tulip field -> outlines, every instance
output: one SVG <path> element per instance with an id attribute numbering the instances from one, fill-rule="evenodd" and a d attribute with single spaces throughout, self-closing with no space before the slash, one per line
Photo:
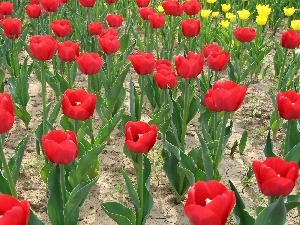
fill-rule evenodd
<path id="1" fill-rule="evenodd" d="M 100 225 L 152 225 L 156 224 L 183 225 L 300 225 L 300 187 L 299 182 L 300 148 L 300 7 L 298 0 L 282 1 L 260 0 L 242 1 L 220 0 L 33 0 L 7 0 L 0 3 L 0 225 Z"/>

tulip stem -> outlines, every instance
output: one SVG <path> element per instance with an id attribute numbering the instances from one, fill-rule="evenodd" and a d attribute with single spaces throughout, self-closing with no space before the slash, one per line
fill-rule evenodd
<path id="1" fill-rule="evenodd" d="M 65 177 L 65 173 L 64 164 L 59 164 L 60 174 L 60 182 L 62 198 L 63 204 L 63 208 L 64 208 L 67 201 L 66 192 Z M 64 225 L 68 225 L 69 223 L 68 218 L 64 216 Z"/>
<path id="2" fill-rule="evenodd" d="M 178 194 L 181 193 L 182 193 L 183 186 L 185 175 L 181 173 L 179 175 L 179 193 L 176 193 L 176 199 L 175 203 L 178 204 L 180 204 L 182 200 L 182 195 Z"/>
<path id="3" fill-rule="evenodd" d="M 169 43 L 168 47 L 169 55 L 168 59 L 171 60 L 172 60 L 173 54 L 172 50 L 173 40 L 173 16 L 169 16 L 169 20 L 170 24 L 169 29 L 169 38 L 168 36 Z"/>
<path id="4" fill-rule="evenodd" d="M 187 127 L 187 122 L 189 111 L 189 103 L 190 105 L 189 98 L 189 80 L 191 79 L 183 79 L 184 85 L 184 106 L 183 110 L 182 125 L 181 141 L 182 145 L 185 145 L 185 138 Z"/>
<path id="5" fill-rule="evenodd" d="M 145 90 L 145 76 L 140 76 L 140 82 L 141 94 L 140 98 L 139 111 L 139 115 L 137 116 L 137 120 L 141 120 L 142 111 L 143 103 L 143 101 L 145 92 L 144 88 Z"/>
<path id="6" fill-rule="evenodd" d="M 155 29 L 155 33 L 156 45 L 156 55 L 157 61 L 160 57 L 159 53 L 158 38 L 158 33 L 157 29 Z"/>
<path id="7" fill-rule="evenodd" d="M 13 66 L 14 72 L 13 76 L 16 77 L 20 76 L 19 75 L 19 63 L 17 50 L 15 42 L 16 42 L 16 40 L 14 37 L 12 40 L 11 38 L 11 43 L 13 54 Z"/>
<path id="8" fill-rule="evenodd" d="M 138 195 L 139 193 L 140 206 L 137 217 L 138 221 L 137 225 L 142 225 L 143 219 L 143 208 L 144 202 L 143 195 L 144 187 L 143 170 L 143 153 L 138 153 L 137 158 L 138 156 Z"/>
<path id="9" fill-rule="evenodd" d="M 217 112 L 213 112 L 213 125 L 212 136 L 212 140 L 216 140 L 217 136 L 216 138 L 217 124 L 217 117 L 218 113 Z"/>
<path id="10" fill-rule="evenodd" d="M 41 61 L 41 75 L 42 91 L 42 113 L 43 117 L 42 119 L 43 134 L 46 134 L 46 120 L 47 116 L 46 109 L 46 80 L 45 75 L 46 77 L 44 66 L 44 62 Z"/>
<path id="11" fill-rule="evenodd" d="M 112 71 L 112 56 L 113 58 L 112 54 L 107 54 L 107 74 L 109 83 L 109 87 L 111 87 L 113 85 L 114 81 Z"/>
<path id="12" fill-rule="evenodd" d="M 291 131 L 293 120 L 288 120 L 287 123 L 287 127 L 286 136 L 285 140 L 284 147 L 283 157 L 285 157 L 289 151 L 290 150 L 290 146 L 289 141 L 290 141 Z"/>
<path id="13" fill-rule="evenodd" d="M 18 198 L 17 193 L 16 191 L 14 182 L 12 178 L 11 173 L 8 166 L 5 156 L 3 148 L 3 143 L 5 138 L 5 134 L 1 134 L 0 137 L 0 160 L 2 163 L 5 175 L 6 178 L 12 195 L 13 197 Z"/>
<path id="14" fill-rule="evenodd" d="M 281 67 L 279 73 L 279 79 L 278 84 L 277 91 L 280 91 L 282 87 L 281 88 L 282 82 L 284 69 L 286 62 L 288 49 L 285 49 L 284 56 Z"/>
<path id="15" fill-rule="evenodd" d="M 67 72 L 66 70 L 67 74 L 67 77 L 69 85 L 69 89 L 70 87 L 72 90 L 73 85 L 73 82 L 71 77 L 70 68 L 71 67 L 70 62 L 67 62 L 66 68 L 67 66 Z"/>
<path id="16" fill-rule="evenodd" d="M 92 82 L 92 77 L 90 74 L 88 77 L 88 92 L 90 93 L 94 92 L 92 90 L 92 84 L 93 80 Z"/>

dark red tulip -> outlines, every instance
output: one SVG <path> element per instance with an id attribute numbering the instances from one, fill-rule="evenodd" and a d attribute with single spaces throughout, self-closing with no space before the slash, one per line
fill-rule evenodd
<path id="1" fill-rule="evenodd" d="M 201 3 L 196 0 L 191 0 L 187 1 L 184 1 L 183 5 L 183 9 L 186 14 L 189 15 L 197 15 L 200 11 L 202 8 L 202 3 Z"/>
<path id="2" fill-rule="evenodd" d="M 177 78 L 175 73 L 173 70 L 161 69 L 154 73 L 154 79 L 157 85 L 160 89 L 164 89 L 171 88 L 175 87 L 177 83 Z"/>
<path id="3" fill-rule="evenodd" d="M 150 0 L 136 0 L 136 2 L 139 8 L 140 6 L 140 8 L 143 7 L 148 7 L 149 3 L 150 5 Z"/>
<path id="4" fill-rule="evenodd" d="M 46 11 L 51 12 L 56 12 L 60 6 L 60 0 L 40 0 L 41 2 L 41 4 Z"/>
<path id="5" fill-rule="evenodd" d="M 37 35 L 36 36 L 32 36 L 30 39 L 29 50 L 33 57 L 39 60 L 44 61 L 52 59 L 55 53 L 58 46 L 57 42 L 56 41 L 52 36 L 48 35 L 43 36 Z"/>
<path id="6" fill-rule="evenodd" d="M 150 25 L 153 28 L 162 28 L 164 26 L 165 22 L 165 18 L 163 14 L 158 13 L 154 13 L 150 15 L 149 14 L 148 18 Z"/>
<path id="7" fill-rule="evenodd" d="M 86 120 L 93 116 L 96 104 L 96 100 L 97 98 L 95 94 L 90 94 L 86 91 L 81 89 L 73 90 L 67 89 L 64 93 L 62 100 L 62 109 L 63 113 L 65 116 L 74 120 Z"/>
<path id="8" fill-rule="evenodd" d="M 20 201 L 12 196 L 5 194 L 0 194 L 0 203 L 1 201 L 0 208 L 0 224 L 3 225 L 27 225 L 28 223 L 29 218 L 30 214 L 30 206 L 27 200 L 24 200 Z"/>
<path id="9" fill-rule="evenodd" d="M 76 59 L 78 66 L 81 72 L 87 75 L 92 75 L 96 74 L 100 71 L 103 64 L 103 60 L 101 57 L 98 53 L 81 53 Z"/>
<path id="10" fill-rule="evenodd" d="M 117 52 L 120 48 L 120 42 L 117 36 L 116 35 L 106 34 L 105 35 L 105 31 L 103 32 L 102 32 L 98 38 L 98 42 L 100 47 L 103 52 L 107 54 L 111 54 Z"/>
<path id="11" fill-rule="evenodd" d="M 84 7 L 93 7 L 95 5 L 96 1 L 97 0 L 79 0 L 80 5 Z"/>
<path id="12" fill-rule="evenodd" d="M 177 56 L 174 57 L 175 65 L 177 73 L 181 78 L 194 78 L 196 77 L 202 72 L 204 64 L 204 56 L 201 54 L 196 54 L 192 52 L 189 52 L 186 59 L 185 57 L 181 55 Z"/>
<path id="13" fill-rule="evenodd" d="M 257 161 L 253 161 L 252 165 L 255 176 L 259 187 L 262 193 L 267 196 L 286 196 L 290 194 L 295 186 L 296 181 L 299 175 L 299 170 L 298 166 L 296 162 L 287 162 L 280 158 L 276 157 L 268 157 L 264 162 Z"/>
<path id="14" fill-rule="evenodd" d="M 34 4 L 38 4 L 36 5 L 40 4 L 39 0 L 30 0 L 30 4 L 33 5 Z"/>
<path id="15" fill-rule="evenodd" d="M 136 73 L 137 73 L 140 75 L 145 75 L 150 74 L 153 72 L 155 64 L 155 60 L 153 54 L 153 53 L 138 52 L 136 53 L 128 56 L 128 57 L 132 64 Z"/>
<path id="16" fill-rule="evenodd" d="M 148 20 L 148 17 L 154 13 L 155 13 L 154 9 L 149 7 L 150 8 L 146 7 L 142 7 L 144 8 L 139 8 L 139 10 L 138 10 L 140 15 L 143 20 Z"/>
<path id="17" fill-rule="evenodd" d="M 125 128 L 125 146 L 131 151 L 137 153 L 145 153 L 149 152 L 154 145 L 156 141 L 158 129 L 156 125 L 150 125 L 147 123 L 140 121 L 134 122 L 130 121 L 126 123 Z"/>
<path id="18" fill-rule="evenodd" d="M 42 7 L 40 5 L 36 4 L 31 4 L 33 5 L 27 5 L 26 8 L 26 14 L 31 18 L 37 18 L 41 15 Z"/>
<path id="19" fill-rule="evenodd" d="M 165 59 L 159 59 L 161 60 L 157 60 L 155 64 L 155 68 L 157 71 L 163 69 L 168 70 L 172 70 L 172 65 L 170 61 Z"/>
<path id="20" fill-rule="evenodd" d="M 100 34 L 103 29 L 103 24 L 100 22 L 91 22 L 88 26 L 88 30 L 91 35 L 100 35 Z"/>
<path id="21" fill-rule="evenodd" d="M 277 101 L 277 106 L 279 113 L 279 115 L 283 118 L 287 120 L 296 119 L 300 119 L 300 94 L 296 92 L 293 90 L 289 90 L 284 92 L 279 92 L 276 97 Z"/>
<path id="22" fill-rule="evenodd" d="M 110 14 L 109 13 L 106 17 L 106 20 L 109 26 L 112 27 L 117 28 L 121 26 L 122 26 L 123 19 L 122 15 Z"/>
<path id="23" fill-rule="evenodd" d="M 210 69 L 215 71 L 219 71 L 224 70 L 228 63 L 230 59 L 230 58 L 229 54 L 225 51 L 212 51 L 214 52 L 210 52 L 209 56 L 207 58 L 207 64 Z"/>
<path id="24" fill-rule="evenodd" d="M 204 97 L 204 103 L 207 108 L 212 111 L 217 112 L 225 111 L 226 112 L 232 112 L 237 110 L 241 105 L 244 99 L 246 94 L 247 88 L 244 84 L 244 86 L 240 86 L 234 82 L 232 81 L 218 81 L 213 84 L 212 88 L 207 91 Z"/>
<path id="25" fill-rule="evenodd" d="M 47 135 L 43 135 L 42 138 L 42 144 L 45 154 L 49 161 L 53 163 L 60 164 L 68 164 L 74 161 L 78 154 L 78 151 L 76 135 L 73 131 L 69 131 L 65 132 L 61 130 L 51 130 Z"/>
<path id="26" fill-rule="evenodd" d="M 4 15 L 11 15 L 13 13 L 14 9 L 13 3 L 9 2 L 1 2 L 0 5 L 0 13 Z"/>
<path id="27" fill-rule="evenodd" d="M 180 4 L 178 0 L 165 0 L 162 2 L 162 6 L 166 15 L 176 16 L 180 16 L 183 12 L 183 5 Z"/>
<path id="28" fill-rule="evenodd" d="M 289 49 L 294 49 L 300 46 L 300 34 L 293 30 L 284 30 L 282 33 L 280 43 L 282 47 Z"/>
<path id="29" fill-rule="evenodd" d="M 103 29 L 100 34 L 102 37 L 105 36 L 112 36 L 110 35 L 118 37 L 118 30 L 113 28 L 109 28 L 107 29 Z"/>
<path id="30" fill-rule="evenodd" d="M 0 134 L 7 132 L 11 129 L 14 123 L 14 107 L 13 102 L 11 96 L 7 93 L 1 93 L 0 96 L 0 119 L 1 123 L 0 130 Z M 1 216 L 1 212 L 0 210 L 0 214 Z M 1 217 L 0 219 L 1 221 Z"/>
<path id="31" fill-rule="evenodd" d="M 208 45 L 204 45 L 203 50 L 202 52 L 205 58 L 207 58 L 210 53 L 214 51 L 220 51 L 221 49 L 221 47 L 219 45 L 215 44 L 206 44 Z"/>
<path id="32" fill-rule="evenodd" d="M 234 35 L 237 40 L 241 42 L 250 42 L 255 39 L 256 35 L 256 30 L 254 28 L 242 27 L 236 27 L 234 31 Z"/>
<path id="33" fill-rule="evenodd" d="M 189 190 L 187 200 L 184 206 L 184 211 L 187 216 L 191 222 L 195 225 L 225 225 L 229 215 L 235 204 L 236 200 L 235 196 L 233 191 L 228 190 L 223 184 L 217 181 L 213 180 L 209 180 L 208 182 L 200 181 L 196 182 Z"/>
<path id="34" fill-rule="evenodd" d="M 79 47 L 80 47 L 79 43 L 75 43 L 71 41 L 64 41 L 66 42 L 59 43 L 58 48 L 58 56 L 62 61 L 67 62 L 75 61 L 77 56 L 79 55 Z"/>
<path id="35" fill-rule="evenodd" d="M 54 20 L 51 24 L 50 26 L 52 30 L 55 34 L 56 36 L 60 37 L 64 37 L 68 36 L 71 32 L 72 31 L 72 27 L 70 23 L 67 19 L 63 19 L 61 20 Z"/>
<path id="36" fill-rule="evenodd" d="M 109 4 L 116 3 L 118 1 L 116 0 L 105 0 L 105 2 Z"/>
<path id="37" fill-rule="evenodd" d="M 18 38 L 20 36 L 22 27 L 22 21 L 16 18 L 5 18 L 1 23 L 4 33 L 7 37 L 11 39 Z"/>
<path id="38" fill-rule="evenodd" d="M 197 36 L 200 32 L 200 21 L 198 20 L 192 19 L 188 19 L 186 20 L 182 20 L 181 25 L 182 32 L 184 36 L 189 37 L 193 37 Z"/>

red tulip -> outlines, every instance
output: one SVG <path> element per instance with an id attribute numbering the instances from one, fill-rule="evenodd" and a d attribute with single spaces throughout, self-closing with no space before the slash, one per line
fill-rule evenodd
<path id="1" fill-rule="evenodd" d="M 103 24 L 100 22 L 91 22 L 88 26 L 88 30 L 91 35 L 100 35 L 100 34 L 103 29 Z"/>
<path id="2" fill-rule="evenodd" d="M 245 97 L 246 92 L 247 88 L 244 84 L 244 86 L 239 86 L 239 85 L 232 81 L 218 81 L 214 83 L 212 88 L 207 91 L 204 97 L 204 103 L 207 108 L 212 111 L 217 112 L 223 111 L 230 112 L 236 111 L 241 105 Z"/>
<path id="3" fill-rule="evenodd" d="M 98 41 L 99 45 L 103 52 L 107 54 L 111 54 L 117 52 L 120 48 L 120 42 L 117 36 L 116 35 L 106 34 L 104 32 L 100 34 L 100 37 L 98 37 Z"/>
<path id="4" fill-rule="evenodd" d="M 78 66 L 81 72 L 87 75 L 92 75 L 96 74 L 100 71 L 103 64 L 103 60 L 101 57 L 98 53 L 81 53 L 76 59 Z"/>
<path id="5" fill-rule="evenodd" d="M 105 0 L 106 3 L 111 4 L 117 2 L 117 0 Z"/>
<path id="6" fill-rule="evenodd" d="M 202 3 L 200 3 L 196 0 L 192 0 L 188 1 L 184 1 L 183 5 L 183 9 L 186 14 L 189 15 L 197 15 L 200 11 L 202 8 Z"/>
<path id="7" fill-rule="evenodd" d="M 122 26 L 123 19 L 122 15 L 109 14 L 106 16 L 106 20 L 109 26 L 112 27 L 118 28 L 118 27 Z"/>
<path id="8" fill-rule="evenodd" d="M 45 154 L 49 161 L 50 161 L 57 164 L 68 164 L 74 161 L 78 154 L 78 151 L 76 135 L 73 131 L 69 131 L 65 132 L 61 130 L 51 130 L 47 135 L 43 135 L 42 138 L 42 144 Z"/>
<path id="9" fill-rule="evenodd" d="M 128 57 L 132 64 L 136 73 L 137 73 L 140 75 L 145 75 L 150 74 L 152 73 L 154 69 L 155 61 L 153 54 L 153 53 L 138 52 L 136 53 L 128 56 Z"/>
<path id="10" fill-rule="evenodd" d="M 20 36 L 22 27 L 22 21 L 16 18 L 5 18 L 2 22 L 1 24 L 5 35 L 9 38 L 11 39 L 18 38 Z"/>
<path id="11" fill-rule="evenodd" d="M 277 106 L 279 113 L 281 117 L 287 120 L 296 119 L 300 119 L 300 94 L 292 90 L 290 90 L 283 92 L 279 92 L 276 97 L 277 101 Z"/>
<path id="12" fill-rule="evenodd" d="M 110 28 L 102 30 L 100 34 L 102 37 L 105 36 L 114 36 L 118 37 L 118 30 L 117 30 L 113 28 Z"/>
<path id="13" fill-rule="evenodd" d="M 282 32 L 281 39 L 280 43 L 282 47 L 290 49 L 294 49 L 298 47 L 300 44 L 300 34 L 293 30 L 285 30 Z"/>
<path id="14" fill-rule="evenodd" d="M 14 123 L 14 107 L 13 102 L 11 96 L 7 93 L 1 93 L 0 96 L 0 119 L 1 123 L 0 130 L 0 134 L 7 132 L 11 129 Z M 1 215 L 1 210 L 0 213 Z M 1 222 L 1 218 L 0 220 Z"/>
<path id="15" fill-rule="evenodd" d="M 62 61 L 67 62 L 75 61 L 77 56 L 79 55 L 79 47 L 80 47 L 79 43 L 75 43 L 71 41 L 64 41 L 66 42 L 59 43 L 58 48 L 58 56 Z"/>
<path id="16" fill-rule="evenodd" d="M 165 59 L 160 59 L 162 60 L 157 60 L 155 64 L 155 69 L 158 71 L 162 69 L 168 70 L 172 70 L 172 65 L 170 61 Z"/>
<path id="17" fill-rule="evenodd" d="M 162 28 L 164 26 L 165 22 L 165 18 L 163 14 L 158 13 L 154 13 L 150 15 L 149 14 L 148 18 L 150 25 L 153 28 Z"/>
<path id="18" fill-rule="evenodd" d="M 162 6 L 166 15 L 179 16 L 183 13 L 183 7 L 179 2 L 178 0 L 165 0 L 162 2 Z"/>
<path id="19" fill-rule="evenodd" d="M 181 25 L 182 32 L 184 36 L 189 37 L 193 37 L 197 36 L 200 32 L 200 21 L 198 20 L 192 19 L 188 19 L 186 20 L 182 20 Z"/>
<path id="20" fill-rule="evenodd" d="M 209 180 L 208 182 L 200 181 L 196 182 L 189 190 L 187 200 L 184 206 L 184 211 L 187 216 L 192 223 L 196 225 L 225 225 L 229 215 L 235 204 L 236 200 L 235 196 L 233 191 L 228 190 L 223 184 L 217 181 L 213 180 Z"/>
<path id="21" fill-rule="evenodd" d="M 0 203 L 1 201 L 0 208 L 0 224 L 3 225 L 27 225 L 28 223 L 29 218 L 30 214 L 30 206 L 28 202 L 29 201 L 24 200 L 20 201 L 17 199 L 9 195 L 5 194 L 0 194 Z"/>
<path id="22" fill-rule="evenodd" d="M 140 6 L 140 8 L 143 7 L 148 7 L 149 3 L 150 5 L 150 0 L 136 0 L 136 2 L 139 8 Z"/>
<path id="23" fill-rule="evenodd" d="M 37 4 L 33 4 L 31 5 L 27 5 L 26 8 L 26 14 L 31 18 L 38 18 L 40 16 L 42 9 L 43 8 L 39 5 Z"/>
<path id="24" fill-rule="evenodd" d="M 63 19 L 61 20 L 54 20 L 51 24 L 50 26 L 52 30 L 55 34 L 56 36 L 60 37 L 64 37 L 68 36 L 71 32 L 72 31 L 72 27 L 70 23 L 67 19 Z"/>
<path id="25" fill-rule="evenodd" d="M 144 122 L 140 121 L 134 122 L 130 121 L 126 123 L 125 128 L 125 146 L 131 151 L 137 153 L 146 153 L 150 151 L 150 150 L 154 145 L 156 141 L 158 129 L 156 125 L 150 125 Z"/>
<path id="26" fill-rule="evenodd" d="M 0 5 L 0 13 L 4 15 L 11 15 L 13 13 L 14 9 L 13 3 L 9 2 L 1 2 Z"/>
<path id="27" fill-rule="evenodd" d="M 154 13 L 155 13 L 154 9 L 149 7 L 150 8 L 146 7 L 142 7 L 144 8 L 139 8 L 138 10 L 140 15 L 143 20 L 149 20 L 148 17 Z"/>
<path id="28" fill-rule="evenodd" d="M 63 113 L 65 116 L 74 120 L 86 120 L 93 116 L 96 104 L 96 100 L 97 98 L 95 94 L 90 94 L 84 90 L 79 89 L 77 90 L 73 90 L 67 89 L 64 93 L 62 100 L 62 109 Z"/>
<path id="29" fill-rule="evenodd" d="M 97 0 L 79 0 L 80 5 L 84 7 L 93 7 L 95 5 L 96 1 Z"/>
<path id="30" fill-rule="evenodd" d="M 240 27 L 236 27 L 234 31 L 234 35 L 237 40 L 241 42 L 250 42 L 255 39 L 256 35 L 256 30 L 254 28 L 242 27 L 244 28 Z"/>
<path id="31" fill-rule="evenodd" d="M 210 69 L 215 71 L 219 71 L 224 70 L 228 63 L 230 59 L 230 58 L 229 54 L 225 51 L 212 51 L 214 52 L 210 52 L 209 56 L 207 58 L 207 64 Z"/>
<path id="32" fill-rule="evenodd" d="M 214 51 L 220 51 L 221 49 L 221 47 L 219 45 L 215 44 L 206 44 L 208 45 L 204 45 L 203 50 L 204 51 L 202 51 L 205 58 L 207 58 L 210 53 Z"/>
<path id="33" fill-rule="evenodd" d="M 58 9 L 60 5 L 60 0 L 40 0 L 43 7 L 46 11 L 51 12 L 56 12 Z"/>
<path id="34" fill-rule="evenodd" d="M 39 4 L 39 0 L 30 0 L 30 3 L 31 5 L 36 4 L 38 5 Z"/>
<path id="35" fill-rule="evenodd" d="M 185 57 L 181 55 L 177 56 L 174 57 L 175 65 L 177 73 L 181 78 L 194 78 L 196 77 L 202 72 L 204 64 L 204 56 L 201 54 L 196 54 L 192 52 L 189 52 L 186 59 Z"/>
<path id="36" fill-rule="evenodd" d="M 252 165 L 256 178 L 259 187 L 262 193 L 267 196 L 286 196 L 290 194 L 295 186 L 296 181 L 299 175 L 299 169 L 297 163 L 293 162 L 287 162 L 280 158 L 274 157 L 268 157 L 264 162 L 257 161 L 253 161 Z"/>
<path id="37" fill-rule="evenodd" d="M 43 36 L 37 35 L 36 36 L 32 36 L 30 39 L 29 50 L 33 57 L 34 57 L 39 60 L 44 61 L 52 59 L 55 53 L 58 46 L 57 42 L 56 41 L 52 36 L 48 35 Z"/>
<path id="38" fill-rule="evenodd" d="M 154 79 L 157 85 L 160 89 L 164 89 L 171 88 L 175 87 L 177 83 L 177 80 L 175 72 L 172 70 L 161 69 L 154 73 Z"/>

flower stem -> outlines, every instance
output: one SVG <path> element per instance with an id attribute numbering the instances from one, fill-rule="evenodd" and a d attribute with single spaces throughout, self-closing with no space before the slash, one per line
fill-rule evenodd
<path id="1" fill-rule="evenodd" d="M 212 133 L 211 137 L 212 135 L 212 140 L 216 140 L 217 136 L 216 138 L 217 124 L 217 115 L 218 113 L 217 112 L 213 112 L 213 128 Z"/>
<path id="2" fill-rule="evenodd" d="M 293 120 L 288 120 L 287 123 L 287 128 L 285 141 L 284 146 L 284 148 L 283 156 L 284 158 L 289 151 L 290 149 L 289 140 L 290 142 L 291 131 Z"/>
<path id="3" fill-rule="evenodd" d="M 63 204 L 63 208 L 64 208 L 67 201 L 66 192 L 65 177 L 65 173 L 64 164 L 59 164 L 60 174 L 60 185 L 62 197 Z M 64 225 L 69 225 L 69 221 L 67 217 L 66 218 L 64 214 Z"/>
<path id="4" fill-rule="evenodd" d="M 284 69 L 286 62 L 288 49 L 283 50 L 285 51 L 284 56 L 281 67 L 279 73 L 279 78 L 277 90 L 280 91 L 281 89 L 282 82 Z"/>
<path id="5" fill-rule="evenodd" d="M 11 193 L 13 197 L 18 198 L 17 195 L 16 188 L 15 190 L 15 185 L 12 178 L 11 173 L 8 166 L 4 153 L 3 146 L 3 141 L 5 138 L 5 134 L 1 134 L 0 137 L 0 160 L 2 163 L 6 179 L 7 179 L 10 189 Z"/>
<path id="6" fill-rule="evenodd" d="M 143 209 L 144 201 L 143 196 L 144 186 L 143 169 L 143 153 L 139 153 L 137 157 L 138 157 L 138 193 L 140 201 L 140 206 L 138 214 L 138 221 L 137 225 L 142 225 L 143 221 Z"/>
<path id="7" fill-rule="evenodd" d="M 156 55 L 157 61 L 160 57 L 159 53 L 158 38 L 158 33 L 157 29 L 155 29 L 155 33 L 156 45 Z"/>
<path id="8" fill-rule="evenodd" d="M 179 193 L 182 193 L 183 185 L 185 176 L 183 175 L 185 174 L 180 173 L 179 176 L 180 177 L 179 180 Z M 182 195 L 181 195 L 177 193 L 176 194 L 176 199 L 175 203 L 178 204 L 180 204 L 182 200 Z"/>
<path id="9" fill-rule="evenodd" d="M 73 85 L 73 82 L 71 76 L 70 69 L 71 65 L 70 62 L 65 63 L 68 65 L 66 65 L 67 71 L 66 70 L 67 76 L 69 87 L 70 88 L 72 89 Z"/>
<path id="10" fill-rule="evenodd" d="M 43 117 L 42 119 L 43 121 L 42 120 L 43 127 L 42 125 L 43 129 L 43 134 L 46 134 L 47 129 L 46 126 L 46 120 L 47 116 L 46 109 L 46 76 L 44 66 L 44 62 L 41 62 L 41 75 L 42 91 L 42 113 Z"/>
<path id="11" fill-rule="evenodd" d="M 141 119 L 142 111 L 144 96 L 145 92 L 144 88 L 145 90 L 145 76 L 140 76 L 140 86 L 141 92 L 140 99 L 139 110 L 139 114 L 137 120 L 140 120 Z"/>
<path id="12" fill-rule="evenodd" d="M 182 125 L 181 142 L 184 146 L 185 142 L 185 138 L 187 127 L 187 122 L 189 111 L 189 83 L 190 79 L 183 79 L 184 85 L 184 105 L 183 112 Z"/>

